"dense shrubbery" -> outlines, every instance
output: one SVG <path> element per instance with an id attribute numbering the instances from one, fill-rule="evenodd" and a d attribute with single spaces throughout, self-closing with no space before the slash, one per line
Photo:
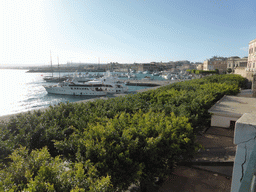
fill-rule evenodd
<path id="1" fill-rule="evenodd" d="M 37 185 L 45 190 L 64 191 L 59 187 L 60 182 L 64 182 L 66 191 L 93 191 L 93 186 L 96 190 L 102 187 L 99 191 L 124 190 L 132 183 L 139 181 L 141 186 L 147 183 L 152 183 L 155 177 L 164 176 L 170 174 L 176 162 L 187 160 L 193 157 L 199 146 L 195 141 L 195 136 L 204 126 L 209 126 L 210 116 L 208 109 L 218 100 L 225 95 L 235 95 L 243 85 L 245 79 L 236 75 L 215 75 L 201 79 L 186 81 L 168 85 L 157 89 L 135 94 L 131 94 L 123 97 L 111 98 L 107 100 L 97 100 L 93 102 L 60 104 L 50 108 L 44 112 L 39 111 L 23 114 L 11 119 L 7 125 L 0 125 L 0 159 L 3 163 L 0 177 L 7 178 L 0 184 L 0 188 L 28 189 L 34 190 L 33 186 Z M 36 169 L 31 164 L 33 158 L 43 153 L 47 157 L 38 164 Z M 15 177 L 17 168 L 22 169 L 20 178 Z M 22 153 L 22 160 L 18 160 L 14 157 Z M 69 178 L 78 176 L 76 184 Z M 79 177 L 87 184 L 80 183 Z M 56 173 L 57 166 L 61 171 Z M 21 146 L 27 149 L 19 148 Z"/>
<path id="2" fill-rule="evenodd" d="M 207 70 L 209 71 L 203 70 L 199 70 L 191 69 L 193 70 L 189 69 L 185 71 L 189 72 L 187 73 L 198 74 L 218 74 L 219 72 L 219 70 L 218 69 L 212 70 Z"/>
<path id="3" fill-rule="evenodd" d="M 46 147 L 39 150 L 32 150 L 30 154 L 25 147 L 21 147 L 13 152 L 10 158 L 12 161 L 9 166 L 0 171 L 0 191 L 28 191 L 32 192 L 41 191 L 47 191 L 52 192 L 56 191 L 67 192 L 71 191 L 75 192 L 88 191 L 92 191 L 96 192 L 103 191 L 111 191 L 112 187 L 110 181 L 110 176 L 103 177 L 99 177 L 99 176 L 95 168 L 90 161 L 73 163 L 66 161 L 64 161 L 58 156 L 54 158 L 50 155 Z"/>

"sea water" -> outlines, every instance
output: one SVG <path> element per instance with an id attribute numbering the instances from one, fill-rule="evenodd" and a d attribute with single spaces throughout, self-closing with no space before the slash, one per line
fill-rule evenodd
<path id="1" fill-rule="evenodd" d="M 44 81 L 43 78 L 53 74 L 47 73 L 25 73 L 28 71 L 26 70 L 8 69 L 0 69 L 0 116 L 14 114 L 47 107 L 51 105 L 55 105 L 61 102 L 74 102 L 93 98 L 90 96 L 82 96 L 62 95 L 48 94 L 42 85 L 51 85 L 57 83 L 49 83 Z M 144 89 L 149 87 L 143 86 L 129 86 L 129 92 L 136 90 Z M 144 77 L 144 74 L 139 74 L 138 79 Z M 54 73 L 53 76 L 58 76 L 60 73 Z M 67 73 L 62 73 L 59 75 L 67 75 Z M 156 77 L 154 78 L 161 79 L 160 77 Z M 73 73 L 68 73 L 71 75 Z"/>

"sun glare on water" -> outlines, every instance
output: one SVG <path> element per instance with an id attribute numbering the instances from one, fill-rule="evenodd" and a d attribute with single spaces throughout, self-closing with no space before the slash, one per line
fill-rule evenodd
<path id="1" fill-rule="evenodd" d="M 42 78 L 40 75 L 36 74 L 32 74 L 26 73 L 25 74 L 23 70 L 0 70 L 0 92 L 1 90 L 0 99 L 0 116 L 2 115 L 21 112 L 25 110 L 30 106 L 26 106 L 28 102 L 26 102 L 30 99 L 34 99 L 36 98 L 38 94 L 46 94 L 43 87 L 41 86 L 36 85 L 32 82 L 38 81 L 38 79 Z"/>

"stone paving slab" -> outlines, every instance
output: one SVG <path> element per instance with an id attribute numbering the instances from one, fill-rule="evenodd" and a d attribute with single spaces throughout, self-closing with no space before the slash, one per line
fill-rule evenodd
<path id="1" fill-rule="evenodd" d="M 227 162 L 234 161 L 236 152 L 236 146 L 233 142 L 234 138 L 234 130 L 222 128 L 211 127 L 201 136 L 197 136 L 197 140 L 204 148 L 200 150 L 198 154 L 195 157 L 193 161 L 208 161 Z"/>
<path id="2" fill-rule="evenodd" d="M 158 192 L 171 192 L 169 191 L 176 192 L 213 192 L 217 191 L 220 192 L 230 192 L 231 188 L 231 179 L 228 177 L 223 176 L 218 174 L 203 170 L 180 166 L 182 167 L 177 167 L 174 172 L 161 186 L 158 190 Z"/>

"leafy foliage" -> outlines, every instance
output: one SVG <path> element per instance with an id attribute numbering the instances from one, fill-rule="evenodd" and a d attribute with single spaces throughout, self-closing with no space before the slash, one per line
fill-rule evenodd
<path id="1" fill-rule="evenodd" d="M 193 69 L 191 70 L 190 69 L 186 70 L 188 73 L 193 74 L 219 74 L 219 70 L 218 69 L 205 71 L 206 70 L 197 70 Z"/>
<path id="2" fill-rule="evenodd" d="M 100 177 L 97 175 L 97 171 L 93 165 L 88 161 L 84 165 L 80 162 L 76 163 L 71 163 L 67 161 L 63 161 L 60 157 L 53 158 L 49 153 L 46 147 L 45 147 L 40 150 L 32 150 L 30 154 L 25 147 L 21 147 L 14 151 L 10 156 L 11 161 L 10 164 L 0 171 L 0 187 L 1 191 L 60 191 L 64 192 L 69 191 L 111 191 L 112 187 L 109 176 L 104 177 Z"/>
<path id="3" fill-rule="evenodd" d="M 181 117 L 177 117 L 173 114 L 166 116 L 164 112 L 160 113 L 155 113 L 151 111 L 144 113 L 141 110 L 133 115 L 123 112 L 107 122 L 102 121 L 96 125 L 91 123 L 85 131 L 80 136 L 78 132 L 72 135 L 74 143 L 68 144 L 78 146 L 77 150 L 79 161 L 84 161 L 89 158 L 94 164 L 102 175 L 111 175 L 111 180 L 114 186 L 120 189 L 126 189 L 132 183 L 139 179 L 146 178 L 153 181 L 155 176 L 163 176 L 170 173 L 174 165 L 174 163 L 192 157 L 199 146 L 195 144 L 195 138 L 192 128 L 188 122 L 188 118 Z M 56 142 L 56 147 L 60 149 L 66 146 L 66 141 L 60 142 Z"/>
<path id="4" fill-rule="evenodd" d="M 0 160 L 3 168 L 0 180 L 4 179 L 0 186 L 5 189 L 16 191 L 22 189 L 35 190 L 36 186 L 43 190 L 68 191 L 96 191 L 102 185 L 102 191 L 110 189 L 113 185 L 112 191 L 118 191 L 125 190 L 132 183 L 139 181 L 141 185 L 152 182 L 155 177 L 163 177 L 171 172 L 176 162 L 192 158 L 199 146 L 195 141 L 195 135 L 210 123 L 210 115 L 207 110 L 217 101 L 225 95 L 236 95 L 244 85 L 245 79 L 237 75 L 231 74 L 227 75 L 214 75 L 199 79 L 176 83 L 145 92 L 112 98 L 105 100 L 98 99 L 84 103 L 62 103 L 43 111 L 36 111 L 32 113 L 27 113 L 13 117 L 7 124 L 0 124 Z M 42 159 L 36 165 L 32 164 L 37 158 Z M 60 182 L 66 187 L 62 190 Z M 22 160 L 15 159 L 16 155 Z M 40 156 L 40 154 L 44 154 L 44 158 Z M 76 177 L 76 181 L 71 179 Z"/>

